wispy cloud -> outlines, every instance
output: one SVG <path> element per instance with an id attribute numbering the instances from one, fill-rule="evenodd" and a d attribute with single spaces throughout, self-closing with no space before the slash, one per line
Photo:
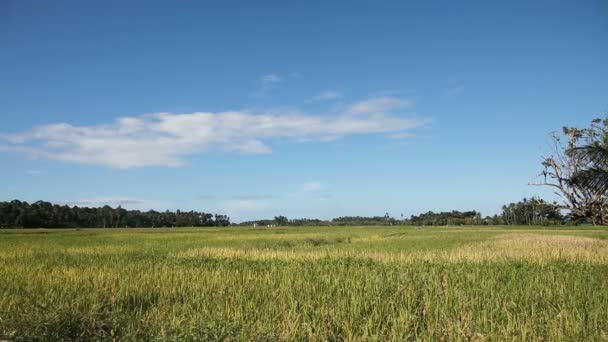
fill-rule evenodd
<path id="1" fill-rule="evenodd" d="M 256 113 L 245 111 L 213 112 L 198 112 L 181 114 L 167 113 L 156 113 L 133 117 L 123 117 L 112 123 L 89 126 L 79 126 L 63 123 L 38 126 L 24 132 L 0 135 L 0 141 L 5 140 L 4 144 L 0 143 L 0 150 L 23 154 L 31 157 L 125 169 L 146 166 L 156 166 L 175 167 L 183 165 L 187 156 L 213 150 L 252 154 L 268 153 L 272 151 L 270 141 L 280 137 L 282 141 L 315 141 L 324 142 L 351 135 L 381 134 L 392 135 L 406 133 L 425 124 L 426 120 L 405 117 L 394 112 L 411 104 L 406 100 L 386 97 L 358 102 L 338 113 L 312 114 L 294 111 L 281 114 L 272 112 Z"/>
<path id="2" fill-rule="evenodd" d="M 410 101 L 394 97 L 382 96 L 384 97 L 377 97 L 369 99 L 354 104 L 349 108 L 349 113 L 354 114 L 377 114 L 390 112 L 397 109 L 402 109 L 410 107 L 414 104 Z"/>
<path id="3" fill-rule="evenodd" d="M 220 207 L 220 211 L 225 212 L 232 216 L 236 217 L 240 217 L 255 214 L 267 209 L 270 208 L 270 201 L 266 199 L 231 199 L 229 200 L 223 201 Z"/>
<path id="4" fill-rule="evenodd" d="M 305 192 L 309 192 L 321 190 L 323 187 L 323 185 L 318 181 L 310 181 L 303 183 L 301 186 L 301 190 Z"/>
<path id="5" fill-rule="evenodd" d="M 451 97 L 456 96 L 462 94 L 465 90 L 465 88 L 461 81 L 457 79 L 449 79 L 447 82 L 447 86 L 444 90 L 444 94 Z"/>
<path id="6" fill-rule="evenodd" d="M 264 75 L 259 79 L 257 88 L 252 94 L 253 97 L 263 97 L 269 94 L 273 90 L 277 88 L 278 86 L 285 79 L 279 75 L 273 73 Z"/>
<path id="7" fill-rule="evenodd" d="M 282 81 L 282 78 L 279 76 L 275 74 L 269 74 L 262 76 L 262 78 L 261 79 L 263 84 L 274 84 L 278 83 Z"/>
<path id="8" fill-rule="evenodd" d="M 445 90 L 445 94 L 448 96 L 455 96 L 461 94 L 465 91 L 465 87 L 462 85 L 456 85 L 450 87 Z"/>
<path id="9" fill-rule="evenodd" d="M 288 194 L 287 197 L 296 197 L 320 200 L 321 201 L 326 201 L 330 200 L 333 196 L 330 187 L 323 183 L 319 181 L 315 180 L 311 180 L 302 183 L 297 187 L 295 191 Z"/>
<path id="10" fill-rule="evenodd" d="M 402 89 L 386 89 L 378 91 L 373 94 L 376 96 L 411 96 L 415 94 L 417 90 L 410 88 L 404 88 Z"/>
<path id="11" fill-rule="evenodd" d="M 25 171 L 27 173 L 25 174 L 32 175 L 39 175 L 43 172 L 39 170 L 30 169 Z"/>
<path id="12" fill-rule="evenodd" d="M 274 195 L 260 194 L 247 194 L 243 195 L 221 195 L 217 196 L 213 195 L 207 195 L 199 196 L 199 198 L 203 200 L 206 211 L 223 213 L 228 215 L 234 223 L 246 218 L 258 217 L 261 218 L 272 216 L 273 213 L 272 208 L 274 208 L 273 200 L 280 197 Z"/>
<path id="13" fill-rule="evenodd" d="M 342 95 L 338 92 L 334 91 L 326 91 L 316 95 L 311 99 L 314 101 L 326 101 L 333 100 L 341 98 Z"/>
<path id="14" fill-rule="evenodd" d="M 334 196 L 330 193 L 322 193 L 324 194 L 320 194 L 318 198 L 319 200 L 326 201 L 332 198 Z"/>
<path id="15" fill-rule="evenodd" d="M 412 134 L 408 132 L 400 132 L 390 135 L 391 138 L 399 140 L 407 139 L 412 137 Z"/>

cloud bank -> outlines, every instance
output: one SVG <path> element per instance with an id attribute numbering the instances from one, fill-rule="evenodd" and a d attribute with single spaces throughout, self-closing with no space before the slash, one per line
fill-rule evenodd
<path id="1" fill-rule="evenodd" d="M 392 113 L 397 109 L 406 107 L 410 102 L 393 98 L 382 97 L 353 104 L 341 112 L 316 115 L 298 112 L 282 113 L 254 113 L 246 111 L 176 113 L 156 113 L 133 117 L 118 118 L 114 123 L 89 126 L 79 126 L 63 123 L 38 126 L 24 132 L 0 135 L 0 150 L 17 152 L 37 158 L 104 166 L 124 169 L 148 166 L 178 167 L 184 164 L 187 156 L 212 151 L 222 151 L 246 154 L 271 153 L 271 143 L 281 140 L 300 142 L 307 141 L 323 142 L 354 135 L 381 134 L 393 135 L 407 132 L 424 124 L 425 120 L 410 118 Z"/>

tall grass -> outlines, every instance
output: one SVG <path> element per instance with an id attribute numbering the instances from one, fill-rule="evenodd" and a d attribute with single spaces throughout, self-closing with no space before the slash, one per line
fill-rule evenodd
<path id="1" fill-rule="evenodd" d="M 551 230 L 363 228 L 315 228 L 237 229 L 5 231 L 0 232 L 0 340 L 172 340 L 345 340 L 349 341 L 466 340 L 608 340 L 608 230 Z"/>

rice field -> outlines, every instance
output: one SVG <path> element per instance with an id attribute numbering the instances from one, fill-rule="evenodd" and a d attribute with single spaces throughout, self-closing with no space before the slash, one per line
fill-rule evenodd
<path id="1" fill-rule="evenodd" d="M 205 341 L 210 340 L 233 341 L 538 341 L 608 341 L 608 229 L 566 227 L 539 229 L 494 227 L 474 228 L 346 227 L 279 228 L 18 230 L 0 230 L 0 341 Z"/>

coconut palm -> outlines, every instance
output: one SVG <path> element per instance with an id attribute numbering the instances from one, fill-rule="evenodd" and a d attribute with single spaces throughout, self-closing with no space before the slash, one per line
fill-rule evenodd
<path id="1" fill-rule="evenodd" d="M 540 173 L 541 182 L 532 184 L 549 186 L 553 188 L 557 194 L 563 198 L 562 208 L 567 209 L 570 217 L 576 221 L 585 219 L 589 219 L 594 224 L 608 224 L 608 119 L 594 119 L 589 128 L 563 127 L 563 135 L 554 134 L 553 138 L 554 148 L 553 154 L 544 158 L 543 163 L 544 170 Z"/>
<path id="2" fill-rule="evenodd" d="M 586 164 L 584 168 L 573 174 L 570 180 L 572 184 L 585 188 L 589 192 L 600 195 L 605 195 L 608 191 L 608 145 L 604 141 L 600 142 L 597 142 L 584 146 L 576 148 L 576 152 L 581 154 L 581 159 Z"/>

